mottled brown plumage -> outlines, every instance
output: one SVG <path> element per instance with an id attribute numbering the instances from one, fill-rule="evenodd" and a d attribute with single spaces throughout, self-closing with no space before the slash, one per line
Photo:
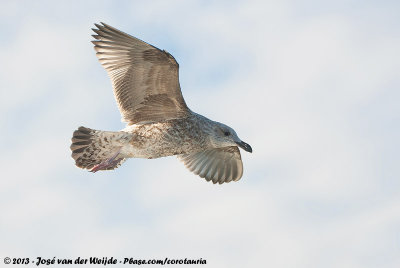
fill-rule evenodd
<path id="1" fill-rule="evenodd" d="M 179 83 L 178 72 L 179 66 L 172 55 L 103 23 L 101 25 L 95 24 L 97 28 L 92 30 L 96 33 L 94 42 L 97 58 L 107 71 L 112 81 L 115 97 L 122 116 L 122 120 L 128 123 L 124 130 L 116 132 L 95 130 L 81 127 L 73 133 L 71 149 L 73 158 L 78 167 L 94 171 L 115 169 L 124 162 L 126 158 L 155 158 L 173 155 L 177 155 L 191 171 L 207 180 L 216 183 L 221 183 L 240 180 L 243 173 L 243 168 L 240 153 L 237 145 L 250 152 L 252 151 L 251 147 L 239 139 L 234 130 L 223 124 L 208 119 L 191 111 L 187 106 L 183 98 Z"/>
<path id="2" fill-rule="evenodd" d="M 147 121 L 152 122 L 156 122 L 168 118 L 181 118 L 187 116 L 190 112 L 184 100 L 180 88 L 178 74 L 179 66 L 173 56 L 134 37 L 128 35 L 110 26 L 104 24 L 102 25 L 95 24 L 98 29 L 92 29 L 98 34 L 92 36 L 99 41 L 93 41 L 98 59 L 107 71 L 113 84 L 114 92 L 123 120 L 130 124 L 134 124 Z"/>

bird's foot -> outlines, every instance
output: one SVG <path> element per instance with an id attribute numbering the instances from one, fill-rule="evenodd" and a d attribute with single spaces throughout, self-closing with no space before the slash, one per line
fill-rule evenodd
<path id="1" fill-rule="evenodd" d="M 96 165 L 89 171 L 94 173 L 100 170 L 107 170 L 107 169 L 115 167 L 120 161 L 121 159 L 116 157 L 119 155 L 119 154 L 121 150 L 120 148 L 113 156 L 103 161 L 99 164 Z"/>

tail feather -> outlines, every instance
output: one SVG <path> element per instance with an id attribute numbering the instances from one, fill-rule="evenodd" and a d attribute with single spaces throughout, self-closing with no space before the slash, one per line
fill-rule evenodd
<path id="1" fill-rule="evenodd" d="M 83 169 L 91 169 L 109 158 L 123 146 L 116 140 L 122 135 L 118 132 L 112 132 L 95 130 L 81 126 L 76 130 L 74 131 L 70 148 L 72 152 L 72 157 L 75 161 L 76 166 Z M 103 169 L 107 170 L 111 170 L 120 166 L 126 159 L 122 157 L 117 157 L 113 164 Z"/>

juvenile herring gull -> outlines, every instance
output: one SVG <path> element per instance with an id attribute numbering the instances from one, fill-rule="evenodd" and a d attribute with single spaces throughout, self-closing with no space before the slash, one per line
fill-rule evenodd
<path id="1" fill-rule="evenodd" d="M 96 51 L 96 55 L 111 79 L 115 96 L 123 121 L 127 123 L 126 128 L 118 132 L 96 130 L 84 127 L 80 127 L 73 133 L 71 149 L 73 158 L 77 166 L 84 169 L 88 169 L 92 172 L 115 169 L 123 163 L 126 158 L 156 158 L 175 155 L 182 161 L 188 169 L 206 180 L 221 184 L 226 182 L 237 181 L 242 177 L 243 169 L 240 152 L 237 145 L 248 152 L 252 152 L 251 146 L 239 139 L 235 131 L 226 125 L 209 119 L 192 111 L 187 107 L 181 92 L 178 75 L 178 63 L 172 55 L 106 24 L 96 25 L 93 44 Z"/>

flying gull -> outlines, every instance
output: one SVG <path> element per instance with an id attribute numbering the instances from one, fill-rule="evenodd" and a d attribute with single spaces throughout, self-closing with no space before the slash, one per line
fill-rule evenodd
<path id="1" fill-rule="evenodd" d="M 172 55 L 106 24 L 96 25 L 93 44 L 96 51 L 96 55 L 111 79 L 115 96 L 123 121 L 127 123 L 126 128 L 120 131 L 103 131 L 80 127 L 73 133 L 71 149 L 73 158 L 78 167 L 95 172 L 102 170 L 111 170 L 117 168 L 128 158 L 145 158 L 149 159 L 175 155 L 182 161 L 188 169 L 208 181 L 221 184 L 232 181 L 238 181 L 243 175 L 243 166 L 238 146 L 248 152 L 252 152 L 251 146 L 239 139 L 235 131 L 226 125 L 209 119 L 192 111 L 187 107 L 181 92 L 178 74 L 179 65 Z"/>

